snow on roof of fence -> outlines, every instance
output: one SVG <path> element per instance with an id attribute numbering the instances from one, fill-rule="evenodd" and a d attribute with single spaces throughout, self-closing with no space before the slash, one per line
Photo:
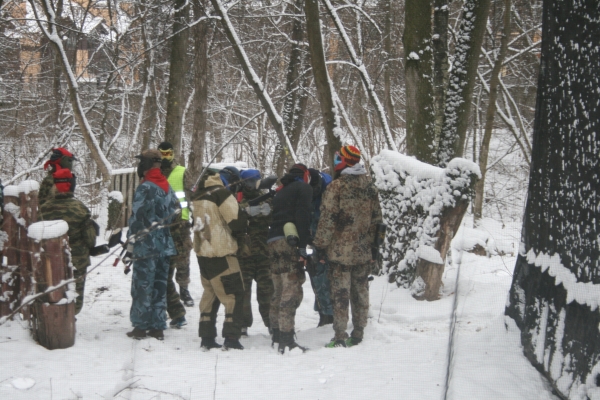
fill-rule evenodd
<path id="1" fill-rule="evenodd" d="M 53 220 L 49 221 L 42 221 L 31 224 L 28 229 L 28 237 L 38 241 L 51 239 L 60 237 L 68 232 L 68 225 L 65 221 L 61 220 Z"/>
<path id="2" fill-rule="evenodd" d="M 9 185 L 5 187 L 3 191 L 4 196 L 8 196 L 17 197 L 19 196 L 19 190 L 18 186 L 14 185 Z"/>

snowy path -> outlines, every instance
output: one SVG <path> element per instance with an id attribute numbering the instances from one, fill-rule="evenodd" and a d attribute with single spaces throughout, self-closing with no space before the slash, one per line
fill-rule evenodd
<path id="1" fill-rule="evenodd" d="M 271 349 L 268 334 L 255 307 L 255 321 L 248 338 L 242 340 L 245 351 L 201 351 L 197 331 L 199 312 L 197 307 L 187 308 L 189 325 L 180 330 L 166 330 L 164 343 L 151 339 L 133 341 L 124 335 L 130 328 L 128 317 L 130 302 L 129 291 L 131 275 L 125 276 L 120 268 L 113 268 L 111 258 L 89 276 L 86 285 L 86 302 L 77 322 L 76 346 L 65 350 L 48 351 L 33 342 L 22 322 L 14 321 L 0 328 L 0 399 L 7 399 L 237 399 L 444 399 L 448 355 L 447 353 L 457 268 L 451 266 L 444 275 L 444 298 L 432 303 L 414 301 L 406 291 L 387 284 L 382 276 L 371 282 L 371 306 L 370 319 L 363 344 L 350 349 L 327 349 L 322 346 L 332 337 L 331 326 L 315 328 L 319 317 L 312 309 L 314 298 L 309 282 L 304 287 L 305 296 L 296 318 L 299 343 L 311 349 L 305 354 L 294 352 L 281 356 Z M 448 399 L 553 399 L 552 395 L 544 381 L 522 355 L 517 331 L 512 325 L 507 332 L 503 312 L 514 258 L 488 258 L 465 254 L 462 259 L 453 357 L 448 394 Z M 193 258 L 191 293 L 198 304 L 201 293 L 197 263 Z"/>

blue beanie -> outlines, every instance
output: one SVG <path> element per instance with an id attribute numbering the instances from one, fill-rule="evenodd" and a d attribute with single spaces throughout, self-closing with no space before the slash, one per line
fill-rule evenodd
<path id="1" fill-rule="evenodd" d="M 241 172 L 241 178 L 244 180 L 257 180 L 261 179 L 261 175 L 259 170 L 254 169 L 248 169 Z"/>

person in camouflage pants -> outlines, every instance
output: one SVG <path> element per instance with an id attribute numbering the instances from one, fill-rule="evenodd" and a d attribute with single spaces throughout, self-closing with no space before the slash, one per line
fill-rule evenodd
<path id="1" fill-rule="evenodd" d="M 242 335 L 247 335 L 247 329 L 253 325 L 253 318 L 251 301 L 252 289 L 252 281 L 255 280 L 257 285 L 257 301 L 259 305 L 259 312 L 266 327 L 270 329 L 270 322 L 269 318 L 271 298 L 273 294 L 273 283 L 271 278 L 269 252 L 266 244 L 271 218 L 271 207 L 268 201 L 259 205 L 249 206 L 247 202 L 264 194 L 256 188 L 261 178 L 260 171 L 253 169 L 241 171 L 242 185 L 242 199 L 239 207 L 246 212 L 249 221 L 247 235 L 249 240 L 247 252 L 241 251 L 238 256 L 244 282 L 245 294 L 244 292 Z"/>
<path id="2" fill-rule="evenodd" d="M 40 206 L 38 214 L 39 220 L 64 220 L 69 225 L 68 233 L 71 256 L 71 262 L 74 268 L 73 275 L 76 280 L 76 291 L 78 295 L 75 301 L 75 314 L 79 313 L 83 307 L 85 283 L 85 275 L 90 264 L 90 251 L 95 245 L 97 233 L 97 226 L 91 219 L 90 210 L 80 201 L 74 198 L 71 187 L 72 172 L 68 169 L 64 168 L 54 172 L 53 180 L 55 188 L 53 197 L 47 200 Z"/>
<path id="3" fill-rule="evenodd" d="M 51 158 L 44 163 L 44 170 L 49 171 L 41 183 L 38 193 L 38 205 L 41 206 L 46 201 L 53 198 L 56 193 L 53 174 L 57 171 L 64 168 L 65 169 L 72 170 L 72 164 L 76 159 L 71 152 L 63 148 L 53 148 Z M 74 174 L 71 180 L 71 184 L 70 191 L 73 192 L 75 188 L 76 178 Z"/>
<path id="4" fill-rule="evenodd" d="M 190 214 L 187 198 L 189 191 L 190 176 L 188 169 L 178 164 L 175 158 L 174 149 L 170 142 L 163 142 L 157 147 L 161 154 L 161 171 L 168 181 L 180 202 L 181 212 L 181 222 L 171 229 L 177 250 L 177 255 L 171 257 L 170 266 L 169 281 L 172 282 L 173 275 L 180 289 L 178 294 L 174 284 L 169 284 L 167 289 L 168 311 L 171 320 L 170 326 L 178 328 L 187 323 L 185 319 L 185 311 L 178 303 L 182 302 L 189 307 L 193 306 L 194 302 L 189 292 L 190 276 L 190 255 L 192 248 Z"/>
<path id="5" fill-rule="evenodd" d="M 163 341 L 166 327 L 166 295 L 170 256 L 177 254 L 168 226 L 179 219 L 177 198 L 160 169 L 161 155 L 158 150 L 147 150 L 136 158 L 140 159 L 137 172 L 142 180 L 135 192 L 132 207 L 132 214 L 129 220 L 128 240 L 129 244 L 127 258 L 133 260 L 132 288 L 131 289 L 132 303 L 130 311 L 130 320 L 134 329 L 126 335 L 135 339 L 150 336 Z"/>
<path id="6" fill-rule="evenodd" d="M 368 276 L 373 261 L 372 256 L 377 224 L 381 223 L 382 216 L 377 189 L 368 176 L 365 167 L 360 163 L 360 152 L 355 146 L 344 146 L 336 155 L 334 162 L 335 170 L 339 175 L 328 187 L 324 195 L 318 227 L 313 243 L 323 261 L 328 260 L 330 265 L 329 274 L 333 304 L 333 325 L 335 336 L 326 347 L 344 347 L 356 345 L 363 340 L 368 315 L 369 303 Z M 348 321 L 348 308 L 350 304 L 352 308 L 352 317 L 353 329 L 350 338 L 346 332 Z"/>

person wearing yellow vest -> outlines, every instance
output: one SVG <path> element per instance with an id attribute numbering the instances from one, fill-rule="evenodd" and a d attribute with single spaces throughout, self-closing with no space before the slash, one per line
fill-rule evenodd
<path id="1" fill-rule="evenodd" d="M 184 177 L 186 168 L 177 164 L 172 144 L 168 142 L 163 142 L 157 147 L 161 154 L 161 171 L 165 176 L 178 199 L 182 210 L 180 223 L 171 227 L 171 233 L 175 242 L 178 254 L 171 257 L 170 264 L 169 278 L 167 284 L 167 311 L 171 320 L 171 327 L 179 328 L 187 323 L 185 319 L 185 308 L 180 304 L 190 307 L 194 305 L 194 301 L 189 292 L 188 288 L 190 281 L 190 271 L 189 266 L 192 247 L 190 232 L 190 214 L 185 193 Z M 173 280 L 173 275 L 180 289 L 178 295 Z"/>

